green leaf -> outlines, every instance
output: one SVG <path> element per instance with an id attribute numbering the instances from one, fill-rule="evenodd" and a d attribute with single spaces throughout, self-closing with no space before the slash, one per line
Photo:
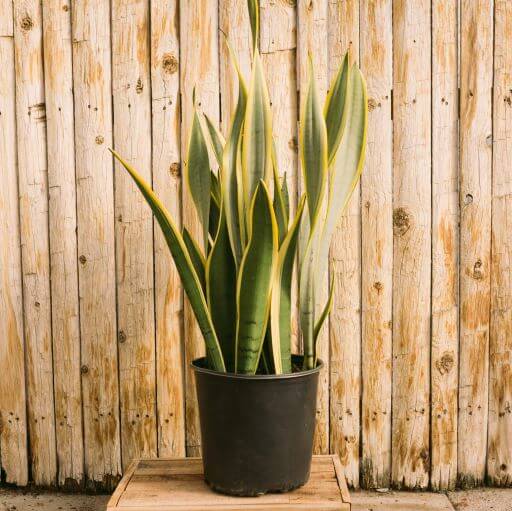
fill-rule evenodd
<path id="1" fill-rule="evenodd" d="M 334 288 L 334 280 L 335 279 L 331 278 L 330 289 L 328 299 L 324 308 L 315 326 L 314 331 L 315 356 L 315 362 L 314 366 L 316 366 L 318 349 L 318 338 L 323 325 L 325 321 L 330 313 L 333 304 Z"/>
<path id="2" fill-rule="evenodd" d="M 280 182 L 276 167 L 274 164 L 274 196 L 273 205 L 278 227 L 279 239 L 279 244 L 281 244 L 285 237 L 288 230 L 288 218 L 286 206 L 284 198 L 282 194 L 282 190 L 280 186 Z M 283 180 L 286 181 L 286 176 L 284 176 Z"/>
<path id="3" fill-rule="evenodd" d="M 259 4 L 258 0 L 248 0 L 248 8 L 251 28 L 252 38 L 253 52 L 255 51 L 258 45 L 259 37 Z"/>
<path id="4" fill-rule="evenodd" d="M 278 260 L 276 274 L 272 287 L 270 320 L 271 330 L 271 341 L 273 362 L 276 374 L 292 372 L 291 359 L 291 285 L 300 223 L 304 209 L 305 201 L 304 195 L 299 204 L 294 221 L 279 249 Z"/>
<path id="5" fill-rule="evenodd" d="M 327 132 L 324 118 L 321 110 L 314 77 L 311 59 L 309 59 L 309 83 L 302 111 L 300 127 L 301 164 L 305 186 L 311 229 L 314 229 L 319 213 L 327 181 Z"/>
<path id="6" fill-rule="evenodd" d="M 216 200 L 217 205 L 220 205 L 221 199 L 221 190 L 219 180 L 216 173 L 212 171 L 211 172 L 211 193 L 212 197 Z"/>
<path id="7" fill-rule="evenodd" d="M 285 211 L 286 219 L 286 224 L 288 224 L 290 215 L 290 204 L 288 187 L 287 182 L 287 178 L 286 173 L 285 173 L 282 180 L 281 192 L 281 196 L 283 201 Z"/>
<path id="8" fill-rule="evenodd" d="M 220 213 L 220 206 L 212 192 L 211 197 L 210 209 L 209 222 L 209 242 L 210 240 L 209 246 L 213 243 L 218 229 Z"/>
<path id="9" fill-rule="evenodd" d="M 197 111 L 195 111 L 192 125 L 187 157 L 187 161 L 185 166 L 186 172 L 186 181 L 203 229 L 203 236 L 205 250 L 208 242 L 208 229 L 210 202 L 211 175 L 207 145 L 204 136 Z"/>
<path id="10" fill-rule="evenodd" d="M 183 227 L 183 240 L 187 249 L 189 256 L 201 284 L 201 288 L 205 291 L 206 289 L 205 270 L 205 266 L 206 262 L 201 250 L 195 241 L 186 227 Z"/>
<path id="11" fill-rule="evenodd" d="M 206 265 L 207 285 L 207 299 L 212 318 L 222 351 L 227 371 L 235 372 L 235 348 L 236 326 L 236 268 L 230 244 L 224 208 L 221 206 L 219 226 L 212 249 L 208 257 Z"/>
<path id="12" fill-rule="evenodd" d="M 245 219 L 240 209 L 243 205 L 243 193 L 241 177 L 240 152 L 240 142 L 247 101 L 247 90 L 239 67 L 230 45 L 226 40 L 230 52 L 231 58 L 238 75 L 238 83 L 239 87 L 237 105 L 231 121 L 231 125 L 223 153 L 223 159 L 221 177 L 223 192 L 223 200 L 229 237 L 236 264 L 238 269 L 242 258 L 245 236 Z"/>
<path id="13" fill-rule="evenodd" d="M 253 199 L 250 210 L 250 218 L 249 241 L 243 257 L 237 281 L 237 337 L 236 364 L 237 372 L 245 374 L 254 374 L 257 369 L 268 322 L 270 301 L 271 285 L 277 261 L 278 253 L 277 225 L 268 190 L 264 181 L 260 181 Z"/>
<path id="14" fill-rule="evenodd" d="M 221 350 L 198 275 L 195 270 L 184 241 L 167 210 L 142 177 L 137 173 L 133 167 L 121 158 L 119 154 L 111 150 L 116 159 L 121 163 L 131 176 L 152 210 L 165 238 L 168 245 L 186 294 L 189 300 L 205 342 L 209 366 L 214 370 L 221 372 L 226 370 Z"/>
<path id="15" fill-rule="evenodd" d="M 213 151 L 215 155 L 218 165 L 222 167 L 223 150 L 225 143 L 224 137 L 215 126 L 211 120 L 208 115 L 204 114 L 205 119 L 209 137 Z"/>
<path id="16" fill-rule="evenodd" d="M 270 104 L 268 92 L 264 77 L 261 59 L 257 49 L 254 58 L 251 83 L 249 90 L 243 130 L 242 159 L 242 179 L 245 208 L 248 211 L 252 198 L 260 180 L 264 180 L 268 186 L 272 176 L 272 133 Z"/>
<path id="17" fill-rule="evenodd" d="M 315 266 L 317 268 L 315 278 L 317 287 L 321 285 L 327 268 L 328 254 L 331 240 L 337 224 L 348 203 L 361 174 L 365 157 L 367 122 L 367 94 L 364 79 L 359 69 L 354 65 L 351 70 L 350 77 L 347 118 L 345 130 L 332 164 L 330 174 L 329 192 L 326 217 L 320 242 Z"/>
<path id="18" fill-rule="evenodd" d="M 349 93 L 350 73 L 349 54 L 347 51 L 337 74 L 331 84 L 325 103 L 324 112 L 328 138 L 328 160 L 330 165 L 335 155 L 342 137 L 346 124 L 348 106 L 347 97 Z"/>

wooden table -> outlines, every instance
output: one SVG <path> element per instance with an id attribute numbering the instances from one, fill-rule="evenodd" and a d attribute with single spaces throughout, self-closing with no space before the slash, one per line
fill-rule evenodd
<path id="1" fill-rule="evenodd" d="M 252 511 L 351 511 L 350 499 L 341 464 L 337 455 L 313 456 L 310 480 L 306 485 L 289 493 L 269 494 L 258 497 L 232 497 L 213 492 L 204 481 L 201 458 L 185 458 L 138 460 L 133 462 L 123 477 L 108 504 L 107 510 L 126 511 Z"/>

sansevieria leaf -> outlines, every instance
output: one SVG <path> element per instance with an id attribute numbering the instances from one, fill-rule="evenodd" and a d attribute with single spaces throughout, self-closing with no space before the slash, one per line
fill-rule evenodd
<path id="1" fill-rule="evenodd" d="M 240 142 L 247 101 L 247 89 L 239 67 L 230 46 L 226 40 L 233 64 L 237 72 L 239 89 L 236 108 L 232 118 L 231 125 L 224 149 L 221 177 L 225 213 L 230 242 L 237 267 L 238 268 L 242 259 L 245 221 L 245 217 L 239 211 L 239 206 L 243 206 L 243 194 L 239 154 L 240 150 Z"/>
<path id="2" fill-rule="evenodd" d="M 145 198 L 161 228 L 169 248 L 185 291 L 189 300 L 205 342 L 208 361 L 211 368 L 222 373 L 226 370 L 221 350 L 200 281 L 190 257 L 184 241 L 167 210 L 142 177 L 137 173 L 133 167 L 121 158 L 119 154 L 111 150 L 116 159 L 124 166 Z"/>
<path id="3" fill-rule="evenodd" d="M 354 64 L 351 69 L 348 102 L 348 107 L 346 125 L 342 138 L 330 169 L 329 191 L 326 216 L 316 262 L 316 285 L 320 286 L 326 272 L 329 248 L 333 234 L 340 217 L 348 203 L 362 171 L 365 156 L 367 119 L 367 94 L 364 79 L 359 69 Z"/>
<path id="4" fill-rule="evenodd" d="M 200 221 L 203 229 L 203 237 L 204 247 L 207 248 L 208 238 L 208 228 L 210 204 L 210 199 L 211 175 L 208 151 L 206 142 L 197 111 L 195 111 L 193 119 L 190 138 L 187 155 L 187 161 L 185 166 L 186 174 L 186 181 Z"/>
<path id="5" fill-rule="evenodd" d="M 242 160 L 242 181 L 245 207 L 248 212 L 255 191 L 260 180 L 264 180 L 268 186 L 272 176 L 272 133 L 270 104 L 268 91 L 263 72 L 261 58 L 256 48 L 253 62 L 252 77 L 249 89 L 243 129 Z"/>
<path id="6" fill-rule="evenodd" d="M 315 365 L 316 365 L 318 349 L 318 339 L 319 335 L 324 323 L 328 316 L 332 308 L 334 292 L 334 280 L 332 277 L 331 280 L 329 294 L 328 299 L 324 308 L 320 316 L 315 325 L 314 330 L 315 357 Z"/>
<path id="7" fill-rule="evenodd" d="M 253 52 L 258 45 L 259 33 L 259 4 L 258 0 L 248 0 L 248 7 L 251 29 L 252 36 L 252 40 Z"/>
<path id="8" fill-rule="evenodd" d="M 326 124 L 328 139 L 328 159 L 330 165 L 336 153 L 344 131 L 346 124 L 348 105 L 347 97 L 349 93 L 350 73 L 349 54 L 347 51 L 337 74 L 331 84 L 326 100 L 324 108 L 324 115 Z"/>
<path id="9" fill-rule="evenodd" d="M 207 295 L 208 304 L 222 351 L 227 371 L 235 372 L 235 347 L 236 325 L 236 268 L 230 244 L 224 208 L 221 204 L 219 224 L 214 243 L 206 263 Z"/>
<path id="10" fill-rule="evenodd" d="M 258 185 L 250 208 L 249 239 L 240 268 L 237 283 L 237 335 L 236 368 L 237 372 L 245 374 L 254 374 L 257 368 L 267 327 L 269 312 L 271 287 L 278 256 L 278 239 L 277 226 L 270 196 L 264 180 Z"/>
<path id="11" fill-rule="evenodd" d="M 309 59 L 309 81 L 301 116 L 300 133 L 301 163 L 305 186 L 311 229 L 313 230 L 319 213 L 327 181 L 327 132 L 325 122 L 317 92 L 313 71 L 311 59 Z"/>
<path id="12" fill-rule="evenodd" d="M 219 166 L 223 165 L 222 164 L 222 158 L 223 150 L 225 143 L 224 137 L 215 126 L 211 120 L 208 115 L 204 114 L 207 129 L 212 148 Z"/>
<path id="13" fill-rule="evenodd" d="M 183 228 L 183 240 L 187 248 L 190 259 L 193 265 L 202 287 L 203 291 L 207 290 L 206 289 L 205 268 L 206 262 L 201 250 L 191 235 L 187 228 Z"/>
<path id="14" fill-rule="evenodd" d="M 277 269 L 272 287 L 270 320 L 271 324 L 271 339 L 273 363 L 276 374 L 287 373 L 292 371 L 291 360 L 291 285 L 300 223 L 305 203 L 305 196 L 303 196 L 299 204 L 295 218 L 279 249 Z"/>

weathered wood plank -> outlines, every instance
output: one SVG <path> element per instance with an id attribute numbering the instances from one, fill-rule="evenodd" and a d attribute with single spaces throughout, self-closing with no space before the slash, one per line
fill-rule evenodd
<path id="1" fill-rule="evenodd" d="M 392 482 L 396 487 L 423 488 L 428 485 L 430 464 L 429 457 L 430 324 L 431 250 L 431 121 L 430 117 L 431 99 L 431 52 L 430 5 L 420 0 L 399 0 L 393 3 L 393 68 L 394 95 L 393 112 L 394 124 L 393 149 L 394 171 L 394 208 L 393 215 L 394 237 L 393 282 L 393 359 Z"/>
<path id="2" fill-rule="evenodd" d="M 118 322 L 122 465 L 124 470 L 133 458 L 157 456 L 156 424 L 155 349 L 153 253 L 153 224 L 151 211 L 130 177 L 117 161 L 115 177 L 115 197 L 117 276 L 117 300 Z M 149 60 L 149 2 L 145 0 L 113 0 L 112 5 L 112 50 L 114 125 L 113 136 L 116 149 L 133 164 L 147 181 L 151 183 L 151 94 Z"/>
<path id="3" fill-rule="evenodd" d="M 432 3 L 432 223 L 432 311 L 431 382 L 431 487 L 437 490 L 454 488 L 456 482 L 457 464 L 457 408 L 458 368 L 458 232 L 459 213 L 458 208 L 458 47 L 457 0 L 444 1 L 437 0 Z"/>
<path id="4" fill-rule="evenodd" d="M 369 104 L 366 162 L 361 179 L 361 240 L 362 348 L 362 405 L 361 420 L 362 436 L 361 485 L 366 488 L 389 487 L 391 467 L 392 323 L 392 293 L 393 249 L 392 210 L 393 206 L 391 94 L 392 82 L 392 0 L 382 0 L 377 2 L 362 2 L 360 17 L 360 53 L 361 67 L 367 81 Z"/>
<path id="5" fill-rule="evenodd" d="M 338 454 L 344 466 L 348 484 L 354 487 L 359 487 L 360 414 L 361 376 L 361 223 L 360 200 L 360 185 L 358 184 L 334 234 L 330 252 L 330 272 L 334 287 L 334 301 L 329 323 L 330 345 L 330 450 Z M 329 80 L 334 78 L 345 53 L 350 50 L 352 62 L 359 62 L 359 0 L 329 3 L 329 13 L 328 76 Z"/>
<path id="6" fill-rule="evenodd" d="M 174 0 L 151 0 L 151 75 L 152 97 L 152 161 L 154 189 L 179 225 L 181 221 L 181 197 L 180 131 L 179 62 L 179 25 L 178 2 Z M 183 292 L 180 280 L 159 226 L 155 224 L 154 230 L 155 256 L 155 291 L 157 388 L 158 452 L 160 456 L 185 455 L 185 427 L 183 373 Z"/>
<path id="7" fill-rule="evenodd" d="M 76 198 L 72 59 L 70 2 L 50 1 L 43 4 L 43 32 L 48 155 L 49 221 L 52 323 L 53 329 L 53 371 L 55 399 L 56 442 L 58 469 L 58 484 L 75 489 L 81 485 L 84 477 L 82 411 L 80 371 L 80 334 L 78 292 Z"/>
<path id="8" fill-rule="evenodd" d="M 490 305 L 491 194 L 492 148 L 492 116 L 493 36 L 492 19 L 493 7 L 491 2 L 480 0 L 463 0 L 461 4 L 460 25 L 461 40 L 460 99 L 460 200 L 461 206 L 460 235 L 460 343 L 458 442 L 458 461 L 459 483 L 463 486 L 470 486 L 483 482 L 485 472 L 488 410 L 489 327 Z"/>
<path id="9" fill-rule="evenodd" d="M 512 34 L 512 1 L 499 0 L 495 3 L 494 26 L 494 83 L 493 134 L 492 233 L 491 308 L 489 426 L 487 461 L 488 480 L 492 485 L 512 485 L 512 272 L 512 216 L 512 176 L 510 170 L 512 166 L 512 50 L 511 46 Z"/>
<path id="10" fill-rule="evenodd" d="M 75 153 L 77 184 L 77 208 L 82 381 L 84 425 L 85 469 L 89 485 L 93 487 L 98 483 L 109 489 L 116 485 L 121 469 L 119 411 L 119 396 L 116 313 L 116 300 L 113 165 L 111 156 L 106 148 L 112 145 L 112 107 L 111 84 L 110 23 L 109 4 L 99 0 L 74 3 L 72 11 L 73 47 L 73 73 L 75 109 Z"/>
<path id="11" fill-rule="evenodd" d="M 202 0 L 180 0 L 180 26 L 188 28 L 181 32 L 181 73 L 182 123 L 181 133 L 182 153 L 182 161 L 186 166 L 186 154 L 193 115 L 192 93 L 195 85 L 196 91 L 196 99 L 198 107 L 207 114 L 214 123 L 218 123 L 219 115 L 218 19 L 218 9 L 217 2 L 206 2 Z M 194 359 L 205 354 L 204 343 L 191 308 L 187 300 L 185 300 L 184 329 L 186 372 L 186 446 L 188 455 L 198 455 L 200 446 L 200 432 L 195 385 L 190 363 Z M 201 240 L 200 224 L 191 198 L 186 187 L 182 195 L 183 221 L 195 239 Z"/>
<path id="12" fill-rule="evenodd" d="M 322 0 L 312 3 L 305 0 L 299 0 L 297 7 L 298 24 L 297 49 L 297 86 L 299 90 L 300 102 L 300 109 L 304 104 L 304 96 L 307 90 L 309 78 L 308 67 L 308 57 L 310 54 L 313 62 L 316 83 L 320 101 L 323 103 L 328 87 L 328 25 L 327 21 L 328 11 L 327 0 Z M 323 454 L 329 452 L 329 423 L 330 419 L 329 412 L 330 352 L 329 341 L 329 326 L 327 321 L 318 338 L 318 356 L 325 364 L 319 376 L 316 423 L 314 443 L 314 453 Z M 321 296 L 316 297 L 317 301 L 315 307 L 318 315 L 324 306 L 328 295 L 329 276 L 325 274 L 324 279 L 325 284 Z M 297 169 L 297 187 L 300 194 L 304 193 L 304 184 L 302 170 L 299 163 Z M 299 243 L 306 243 L 307 239 L 301 239 Z M 290 95 L 291 90 L 285 92 Z"/>
<path id="13" fill-rule="evenodd" d="M 52 332 L 48 219 L 48 193 L 45 102 L 44 84 L 42 11 L 40 2 L 36 0 L 27 0 L 14 3 L 14 30 L 16 85 L 16 104 L 19 194 L 22 258 L 24 318 L 25 335 L 29 441 L 31 455 L 32 477 L 35 483 L 41 485 L 51 485 L 56 481 L 56 459 L 52 363 Z"/>
<path id="14" fill-rule="evenodd" d="M 0 67 L 2 71 L 0 75 L 0 160 L 2 164 L 2 185 L 0 189 L 0 331 L 3 339 L 0 343 L 0 430 L 0 470 L 5 476 L 5 482 L 22 486 L 28 483 L 27 429 L 25 381 L 22 279 L 18 193 L 15 97 L 15 84 L 13 6 L 11 0 L 1 0 L 0 5 Z"/>

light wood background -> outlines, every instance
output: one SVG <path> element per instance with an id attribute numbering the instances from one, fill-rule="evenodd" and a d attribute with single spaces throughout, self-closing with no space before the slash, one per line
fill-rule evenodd
<path id="1" fill-rule="evenodd" d="M 112 487 L 133 457 L 198 455 L 201 449 L 190 361 L 202 352 L 202 342 L 162 237 L 140 195 L 123 172 L 116 171 L 107 147 L 114 146 L 148 178 L 179 222 L 198 229 L 192 203 L 183 190 L 181 170 L 191 118 L 192 88 L 196 84 L 199 106 L 226 130 L 236 99 L 235 77 L 222 32 L 231 40 L 246 75 L 250 68 L 250 33 L 244 0 L 0 0 L 0 459 L 3 481 L 20 485 Z M 339 452 L 351 486 L 440 489 L 481 484 L 511 485 L 512 473 L 512 0 L 261 0 L 261 46 L 272 102 L 280 171 L 287 178 L 294 205 L 300 189 L 297 153 L 297 129 L 308 51 L 313 55 L 319 87 L 323 95 L 348 46 L 367 77 L 370 109 L 367 159 L 362 180 L 335 236 L 329 268 L 336 284 L 335 305 L 320 348 L 325 365 L 320 384 L 316 453 Z"/>

